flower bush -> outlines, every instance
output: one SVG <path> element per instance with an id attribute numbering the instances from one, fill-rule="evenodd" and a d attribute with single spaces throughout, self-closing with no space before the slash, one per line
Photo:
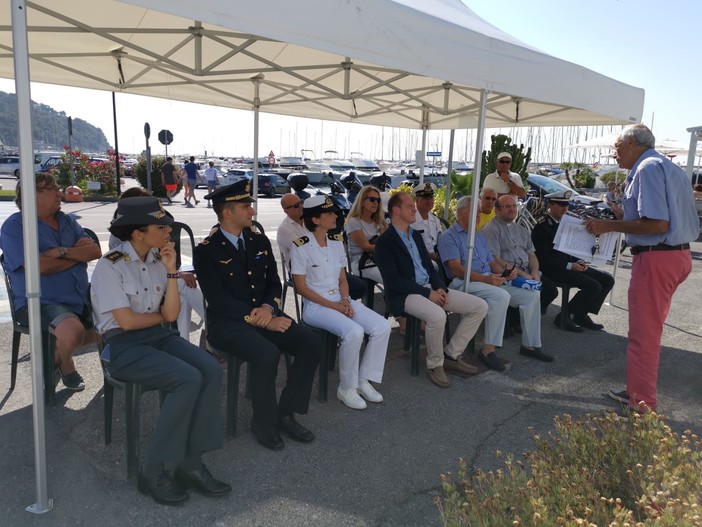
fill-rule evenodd
<path id="1" fill-rule="evenodd" d="M 444 526 L 493 526 L 674 527 L 702 526 L 702 444 L 696 435 L 687 430 L 681 435 L 672 432 L 661 417 L 652 412 L 634 415 L 627 421 L 622 421 L 613 414 L 588 415 L 578 421 L 567 415 L 554 419 L 555 430 L 546 437 L 534 436 L 538 449 L 525 455 L 526 463 L 507 458 L 504 468 L 488 472 L 478 471 L 468 478 L 466 463 L 460 459 L 458 474 L 441 475 L 443 496 L 434 498 Z"/>
<path id="2" fill-rule="evenodd" d="M 73 150 L 73 177 L 75 181 L 75 185 L 81 188 L 85 194 L 117 195 L 115 156 L 114 151 L 110 150 L 106 152 L 108 161 L 97 161 L 79 150 Z M 70 153 L 69 148 L 65 145 L 61 163 L 52 168 L 50 172 L 57 177 L 59 185 L 64 188 L 72 184 Z M 88 181 L 100 182 L 100 190 L 88 190 Z"/>

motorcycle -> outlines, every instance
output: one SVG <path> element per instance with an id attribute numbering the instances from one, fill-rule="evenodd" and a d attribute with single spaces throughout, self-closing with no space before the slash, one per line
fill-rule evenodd
<path id="1" fill-rule="evenodd" d="M 346 194 L 346 190 L 340 182 L 335 180 L 330 185 L 330 192 L 326 193 L 317 188 L 310 185 L 307 175 L 303 174 L 290 174 L 287 179 L 294 192 L 300 199 L 305 200 L 313 195 L 324 195 L 329 197 L 330 199 L 339 210 L 337 214 L 337 227 L 330 233 L 335 234 L 343 231 L 346 216 L 351 208 L 351 204 L 347 198 Z"/>

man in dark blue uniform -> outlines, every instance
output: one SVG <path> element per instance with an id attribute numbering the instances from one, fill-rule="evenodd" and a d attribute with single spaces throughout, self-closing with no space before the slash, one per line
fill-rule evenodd
<path id="1" fill-rule="evenodd" d="M 614 278 L 608 273 L 593 269 L 584 261 L 555 249 L 554 241 L 561 218 L 567 212 L 571 191 L 562 191 L 546 195 L 548 206 L 548 214 L 542 222 L 535 226 L 532 232 L 532 239 L 543 275 L 554 282 L 565 283 L 580 290 L 569 303 L 569 311 L 573 321 L 566 321 L 566 330 L 573 332 L 582 332 L 584 328 L 600 331 L 604 326 L 592 320 L 588 313 L 597 314 L 614 284 Z M 560 313 L 553 322 L 560 327 Z"/>
<path id="2" fill-rule="evenodd" d="M 307 413 L 314 375 L 322 352 L 322 342 L 315 334 L 297 324 L 281 311 L 280 300 L 282 289 L 270 241 L 263 235 L 251 231 L 250 227 L 255 211 L 251 205 L 250 184 L 246 179 L 228 186 L 223 187 L 204 198 L 212 201 L 221 228 L 195 248 L 194 265 L 202 291 L 207 302 L 208 340 L 217 348 L 236 355 L 249 365 L 251 376 L 250 382 L 253 410 L 252 429 L 258 441 L 268 449 L 279 450 L 285 446 L 278 431 L 283 430 L 291 439 L 302 442 L 312 442 L 315 435 L 296 421 L 294 415 Z M 281 352 L 289 353 L 295 357 L 289 370 L 286 385 L 277 402 L 275 381 Z"/>

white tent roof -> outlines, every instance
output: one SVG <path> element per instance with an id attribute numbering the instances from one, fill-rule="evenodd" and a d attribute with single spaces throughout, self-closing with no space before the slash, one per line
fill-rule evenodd
<path id="1" fill-rule="evenodd" d="M 252 76 L 261 75 L 260 108 L 263 112 L 399 127 L 459 128 L 476 127 L 480 89 L 489 90 L 486 127 L 639 123 L 644 99 L 643 91 L 534 49 L 485 22 L 458 0 L 350 0 L 345 2 L 257 0 L 130 0 L 126 3 L 109 0 L 37 0 L 27 3 L 31 77 L 33 81 L 131 93 L 249 110 L 253 105 Z M 11 27 L 8 8 L 0 11 L 0 76 L 13 78 Z"/>

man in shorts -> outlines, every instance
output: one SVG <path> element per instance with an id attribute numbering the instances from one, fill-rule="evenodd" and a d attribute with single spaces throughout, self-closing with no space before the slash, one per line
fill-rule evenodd
<path id="1" fill-rule="evenodd" d="M 50 331 L 55 335 L 56 343 L 54 361 L 64 384 L 69 390 L 82 391 L 86 386 L 73 361 L 73 353 L 79 348 L 94 341 L 95 335 L 91 328 L 89 309 L 86 305 L 88 287 L 87 262 L 101 258 L 101 247 L 93 241 L 73 218 L 60 211 L 61 203 L 61 192 L 54 176 L 49 174 L 37 174 L 36 179 L 36 197 L 38 224 L 39 267 L 41 282 L 41 323 L 43 331 Z M 0 246 L 4 255 L 4 267 L 10 281 L 17 318 L 22 324 L 28 324 L 22 212 L 13 213 L 3 224 L 0 233 Z M 17 183 L 15 203 L 21 209 L 21 183 Z"/>
<path id="2" fill-rule="evenodd" d="M 178 176 L 176 167 L 173 165 L 172 158 L 168 156 L 166 163 L 161 168 L 162 182 L 166 190 L 166 193 L 168 204 L 172 204 L 172 199 L 177 191 Z"/>
<path id="3" fill-rule="evenodd" d="M 217 169 L 214 168 L 214 163 L 215 162 L 211 161 L 207 164 L 209 165 L 205 171 L 205 175 L 207 186 L 208 195 L 212 193 L 216 190 L 218 181 L 217 180 Z M 209 200 L 207 200 L 207 207 L 210 208 L 212 206 Z"/>
<path id="4" fill-rule="evenodd" d="M 195 205 L 199 204 L 199 200 L 196 199 L 194 192 L 197 185 L 197 181 L 199 165 L 194 162 L 195 160 L 194 156 L 190 156 L 189 162 L 184 165 L 184 170 L 186 174 L 188 187 L 185 198 L 186 203 L 190 207 L 194 206 L 190 200 L 194 201 Z"/>

